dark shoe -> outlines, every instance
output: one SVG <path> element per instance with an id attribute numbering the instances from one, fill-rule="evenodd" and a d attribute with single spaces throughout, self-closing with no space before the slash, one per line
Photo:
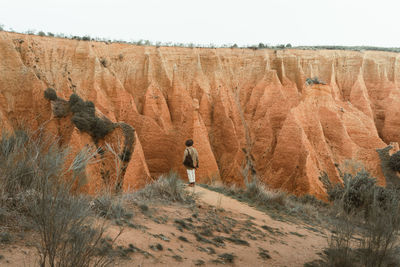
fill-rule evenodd
<path id="1" fill-rule="evenodd" d="M 189 187 L 194 187 L 194 183 L 191 183 L 190 182 Z"/>

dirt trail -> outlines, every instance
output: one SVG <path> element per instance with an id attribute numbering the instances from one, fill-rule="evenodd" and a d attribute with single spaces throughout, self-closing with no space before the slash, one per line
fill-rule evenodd
<path id="1" fill-rule="evenodd" d="M 217 192 L 213 191 L 197 186 L 194 190 L 198 195 L 200 200 L 207 204 L 235 213 L 245 214 L 254 218 L 252 221 L 259 226 L 267 226 L 278 229 L 274 231 L 282 234 L 276 242 L 271 242 L 270 250 L 272 258 L 267 266 L 302 266 L 307 262 L 319 258 L 317 254 L 323 250 L 327 245 L 326 230 L 309 227 L 301 223 L 297 224 L 276 220 L 264 213 L 244 203 Z"/>

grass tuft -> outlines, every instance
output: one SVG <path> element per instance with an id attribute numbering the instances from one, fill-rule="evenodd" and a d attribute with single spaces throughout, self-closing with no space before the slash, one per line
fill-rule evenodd
<path id="1" fill-rule="evenodd" d="M 178 174 L 174 172 L 171 172 L 167 174 L 160 176 L 157 180 L 152 183 L 147 185 L 142 189 L 134 193 L 133 193 L 132 197 L 138 201 L 144 202 L 151 201 L 174 202 L 188 204 L 194 203 L 194 197 L 192 194 L 185 190 L 185 185 L 180 179 Z"/>

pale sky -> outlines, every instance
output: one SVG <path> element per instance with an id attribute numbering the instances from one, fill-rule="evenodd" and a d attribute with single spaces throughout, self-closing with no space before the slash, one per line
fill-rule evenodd
<path id="1" fill-rule="evenodd" d="M 60 33 L 83 36 L 102 37 L 113 39 L 122 39 L 127 41 L 143 39 L 153 41 L 207 44 L 236 44 L 241 45 L 264 43 L 273 45 L 290 43 L 294 45 L 363 45 L 393 47 L 400 47 L 400 0 L 291 0 L 247 0 L 243 1 L 233 0 L 203 0 L 199 1 L 181 0 L 114 0 L 110 1 L 102 0 L 0 0 L 0 24 L 4 25 L 6 30 L 10 28 L 22 32 L 32 29 L 38 31 Z"/>

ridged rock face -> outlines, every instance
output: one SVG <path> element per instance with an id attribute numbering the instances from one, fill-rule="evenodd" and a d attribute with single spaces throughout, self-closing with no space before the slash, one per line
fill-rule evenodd
<path id="1" fill-rule="evenodd" d="M 400 142 L 400 59 L 399 54 L 382 52 L 272 50 L 141 47 L 123 44 L 109 44 L 23 35 L 0 32 L 0 118 L 4 127 L 12 127 L 15 120 L 24 120 L 34 127 L 53 120 L 50 103 L 42 95 L 47 87 L 55 88 L 59 96 L 67 100 L 74 91 L 83 98 L 94 102 L 98 111 L 113 121 L 125 122 L 135 128 L 137 136 L 135 153 L 125 176 L 124 186 L 141 186 L 147 171 L 154 177 L 173 169 L 186 176 L 182 161 L 185 140 L 192 138 L 199 153 L 200 167 L 197 172 L 197 181 L 204 182 L 214 180 L 243 185 L 245 174 L 255 174 L 272 188 L 279 188 L 297 194 L 312 194 L 324 199 L 325 191 L 318 178 L 321 171 L 326 171 L 333 183 L 340 181 L 336 165 L 350 159 L 361 161 L 381 184 L 385 183 L 376 149 L 385 147 L 390 142 Z M 68 129 L 67 120 L 55 126 L 61 136 L 67 131 L 74 132 L 65 142 L 75 147 L 85 143 L 76 128 Z M 306 86 L 305 82 L 307 77 L 317 77 L 327 85 Z"/>

